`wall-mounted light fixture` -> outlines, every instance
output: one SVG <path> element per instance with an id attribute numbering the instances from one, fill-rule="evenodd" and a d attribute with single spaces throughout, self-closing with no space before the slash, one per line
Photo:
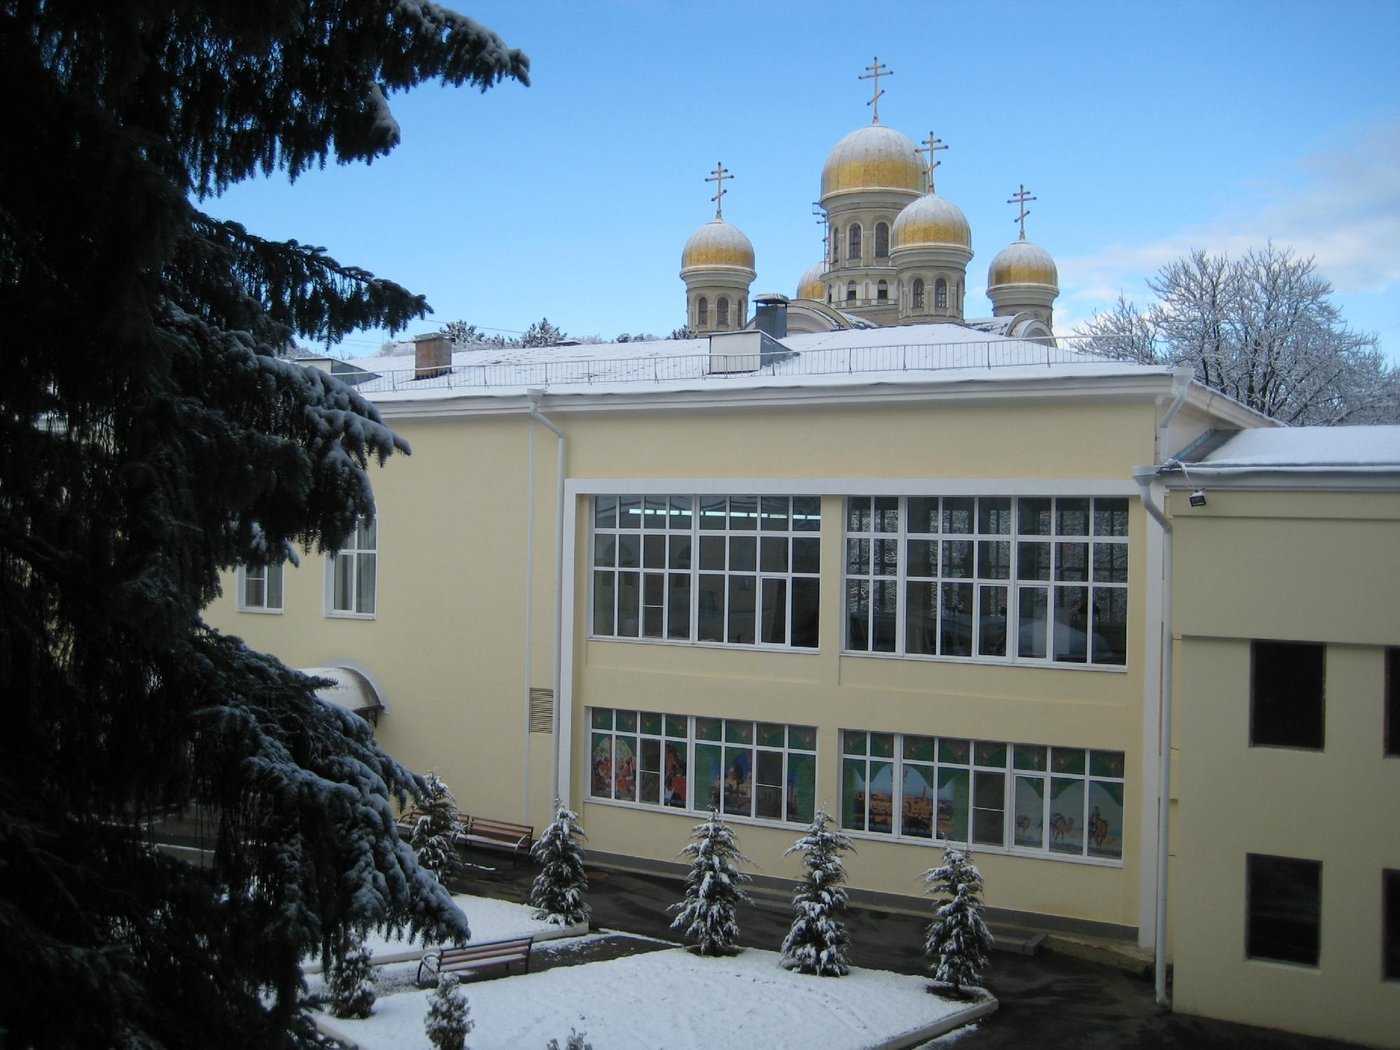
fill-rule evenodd
<path id="1" fill-rule="evenodd" d="M 1190 507 L 1204 507 L 1207 503 L 1206 494 L 1203 489 L 1196 489 L 1189 494 L 1188 500 Z"/>

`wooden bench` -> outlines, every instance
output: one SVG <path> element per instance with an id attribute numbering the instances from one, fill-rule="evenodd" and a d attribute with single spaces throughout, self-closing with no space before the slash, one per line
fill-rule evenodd
<path id="1" fill-rule="evenodd" d="M 437 977 L 444 973 L 465 974 L 501 965 L 508 975 L 513 963 L 523 963 L 523 972 L 529 973 L 529 959 L 533 938 L 526 937 L 432 949 L 425 953 L 419 965 L 416 982 L 421 987 L 435 982 Z"/>
<path id="2" fill-rule="evenodd" d="M 533 840 L 533 826 L 473 816 L 462 815 L 459 840 L 466 844 L 479 844 L 512 850 L 517 857 L 523 852 L 528 854 Z"/>
<path id="3" fill-rule="evenodd" d="M 415 806 L 411 806 L 398 817 L 396 823 L 402 837 L 406 839 L 411 837 L 419 819 L 424 814 Z"/>

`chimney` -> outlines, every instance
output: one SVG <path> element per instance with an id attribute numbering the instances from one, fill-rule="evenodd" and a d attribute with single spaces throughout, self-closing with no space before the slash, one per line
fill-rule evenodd
<path id="1" fill-rule="evenodd" d="M 787 307 L 790 300 L 786 296 L 779 293 L 766 293 L 754 297 L 755 311 L 755 325 L 758 330 L 777 340 L 787 337 Z"/>
<path id="2" fill-rule="evenodd" d="M 415 379 L 424 379 L 447 375 L 451 369 L 451 344 L 449 339 L 443 332 L 416 335 L 413 340 L 415 353 Z"/>

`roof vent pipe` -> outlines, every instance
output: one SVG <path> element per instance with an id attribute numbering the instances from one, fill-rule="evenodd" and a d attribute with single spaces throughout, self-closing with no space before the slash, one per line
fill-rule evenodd
<path id="1" fill-rule="evenodd" d="M 787 336 L 787 307 L 790 300 L 784 295 L 777 293 L 766 293 L 754 297 L 755 311 L 755 325 L 758 331 L 762 332 L 774 339 L 781 340 Z"/>

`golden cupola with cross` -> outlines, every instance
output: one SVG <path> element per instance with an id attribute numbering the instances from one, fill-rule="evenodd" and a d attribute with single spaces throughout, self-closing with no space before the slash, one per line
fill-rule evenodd
<path id="1" fill-rule="evenodd" d="M 1053 304 L 1059 293 L 1057 267 L 1048 252 L 1025 238 L 1025 219 L 1030 213 L 1025 206 L 1028 201 L 1037 200 L 1021 185 L 1016 193 L 1006 202 L 1018 205 L 1019 239 L 1002 249 L 994 258 L 988 270 L 987 295 L 992 302 L 994 317 L 1007 317 L 1029 312 L 1048 326 L 1052 325 Z"/>
<path id="2" fill-rule="evenodd" d="M 695 231 L 687 241 L 682 251 L 680 275 L 687 288 L 687 324 L 698 335 L 742 329 L 746 323 L 750 287 L 756 275 L 754 249 L 749 239 L 742 231 L 723 219 L 722 202 L 727 192 L 722 183 L 734 177 L 719 163 L 705 180 L 716 183 L 716 194 L 711 198 L 716 204 L 715 217 Z"/>
<path id="3" fill-rule="evenodd" d="M 973 256 L 970 226 L 960 207 L 935 192 L 935 173 L 941 162 L 935 159 L 937 152 L 949 148 L 931 132 L 920 150 L 929 154 L 926 192 L 901 211 L 894 224 L 892 257 L 896 267 L 900 291 L 898 316 L 900 322 L 963 321 L 967 266 Z"/>

